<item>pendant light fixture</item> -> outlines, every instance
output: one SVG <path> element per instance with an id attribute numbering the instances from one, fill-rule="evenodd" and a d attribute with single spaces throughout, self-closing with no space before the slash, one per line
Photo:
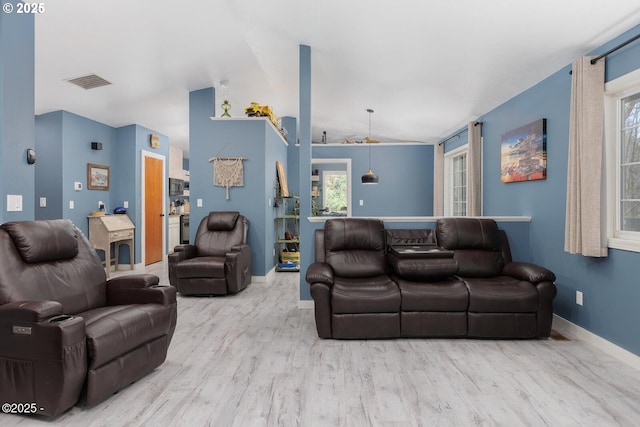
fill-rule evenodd
<path id="1" fill-rule="evenodd" d="M 369 168 L 366 173 L 362 175 L 361 180 L 362 184 L 378 184 L 379 179 L 377 175 L 372 171 L 371 166 L 371 145 L 369 145 Z M 369 131 L 368 140 L 371 140 L 371 114 L 375 111 L 371 109 L 366 110 L 369 114 Z"/>

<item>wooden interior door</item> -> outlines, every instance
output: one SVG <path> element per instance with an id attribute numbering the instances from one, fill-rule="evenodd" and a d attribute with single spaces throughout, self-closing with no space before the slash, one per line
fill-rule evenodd
<path id="1" fill-rule="evenodd" d="M 163 160 L 148 156 L 145 156 L 145 243 L 145 257 L 144 264 L 148 265 L 162 260 L 163 254 L 163 227 L 164 223 L 163 202 L 163 168 L 164 164 Z"/>

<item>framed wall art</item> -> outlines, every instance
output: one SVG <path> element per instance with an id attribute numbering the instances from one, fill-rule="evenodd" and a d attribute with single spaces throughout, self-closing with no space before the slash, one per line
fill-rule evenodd
<path id="1" fill-rule="evenodd" d="M 289 192 L 287 180 L 285 171 L 284 166 L 280 161 L 276 161 L 277 176 L 280 187 L 280 196 L 285 197 L 289 197 Z"/>
<path id="2" fill-rule="evenodd" d="M 87 168 L 87 188 L 94 190 L 109 190 L 110 186 L 110 170 L 109 166 L 102 165 L 90 163 L 88 163 Z"/>
<path id="3" fill-rule="evenodd" d="M 541 119 L 523 126 L 503 134 L 501 140 L 501 181 L 507 183 L 524 181 L 541 180 L 546 179 L 547 173 L 547 160 L 546 145 L 547 141 L 546 124 L 546 119 Z"/>

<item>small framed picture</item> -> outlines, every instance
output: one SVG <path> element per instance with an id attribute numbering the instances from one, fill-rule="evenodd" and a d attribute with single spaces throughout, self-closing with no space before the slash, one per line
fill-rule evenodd
<path id="1" fill-rule="evenodd" d="M 110 186 L 110 170 L 109 166 L 102 165 L 96 164 L 88 163 L 87 168 L 87 188 L 94 190 L 109 190 Z"/>

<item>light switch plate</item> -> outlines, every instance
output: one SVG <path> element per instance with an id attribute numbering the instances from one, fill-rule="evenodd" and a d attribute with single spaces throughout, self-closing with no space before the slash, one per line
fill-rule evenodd
<path id="1" fill-rule="evenodd" d="M 42 207 L 46 207 L 46 197 L 40 197 L 39 202 L 39 206 Z"/>
<path id="2" fill-rule="evenodd" d="M 15 211 L 13 212 L 22 211 L 23 209 L 22 200 L 22 195 L 12 195 L 8 194 L 7 197 L 7 210 L 8 212 Z"/>
<path id="3" fill-rule="evenodd" d="M 69 202 L 69 209 L 74 209 L 74 202 L 75 201 L 71 200 Z"/>
<path id="4" fill-rule="evenodd" d="M 203 205 L 203 200 L 201 199 L 197 199 L 197 207 L 202 207 Z"/>

